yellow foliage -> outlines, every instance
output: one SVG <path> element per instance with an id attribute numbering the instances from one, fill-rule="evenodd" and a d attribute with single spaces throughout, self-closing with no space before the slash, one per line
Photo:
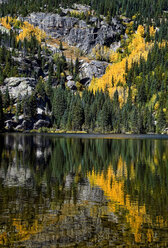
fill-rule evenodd
<path id="1" fill-rule="evenodd" d="M 112 51 L 109 47 L 105 46 L 96 45 L 92 50 L 92 55 L 98 60 L 102 60 L 109 61 L 109 59 L 111 55 Z"/>
<path id="2" fill-rule="evenodd" d="M 132 20 L 135 20 L 136 19 L 136 15 L 134 15 L 133 17 L 132 15 Z"/>
<path id="3" fill-rule="evenodd" d="M 97 173 L 93 170 L 93 171 L 88 173 L 88 178 L 91 186 L 96 186 L 102 189 L 106 198 L 108 199 L 107 207 L 106 211 L 116 213 L 118 212 L 118 208 L 125 210 L 125 218 L 131 229 L 131 231 L 134 235 L 134 238 L 137 243 L 141 242 L 145 234 L 145 241 L 152 242 L 154 238 L 153 230 L 149 228 L 144 232 L 142 228 L 144 224 L 150 225 L 152 221 L 150 215 L 147 213 L 145 204 L 139 205 L 138 201 L 132 201 L 130 195 L 126 194 L 125 190 L 124 181 L 128 179 L 127 166 L 120 156 L 118 160 L 117 170 L 114 172 L 113 168 L 110 164 L 107 171 L 105 176 L 103 172 Z M 135 177 L 135 171 L 133 163 L 131 166 L 131 174 L 129 174 L 129 178 L 134 179 Z M 163 217 L 159 216 L 157 217 L 159 218 L 158 222 L 162 227 L 165 224 L 161 221 Z M 91 213 L 94 214 L 94 212 Z"/>
<path id="4" fill-rule="evenodd" d="M 128 45 L 128 49 L 129 53 L 130 54 L 123 58 L 122 59 L 122 55 L 118 52 L 114 53 L 113 51 L 110 56 L 110 61 L 114 63 L 113 64 L 108 66 L 106 70 L 106 72 L 101 78 L 97 79 L 98 78 L 93 78 L 89 87 L 89 89 L 94 91 L 94 92 L 99 89 L 100 90 L 105 90 L 107 84 L 109 91 L 110 95 L 113 96 L 114 92 L 118 89 L 117 84 L 120 83 L 120 89 L 119 100 L 121 103 L 124 101 L 123 97 L 124 97 L 126 92 L 125 92 L 123 87 L 126 83 L 126 75 L 125 70 L 127 61 L 129 70 L 131 67 L 132 62 L 141 60 L 140 59 L 140 57 L 147 59 L 148 51 L 152 48 L 153 44 L 154 43 L 147 43 L 146 45 L 144 38 L 143 39 L 144 31 L 144 27 L 140 25 L 138 29 L 136 34 L 132 35 L 131 40 L 131 41 Z M 112 77 L 114 82 L 114 86 L 112 86 Z"/>
<path id="5" fill-rule="evenodd" d="M 149 30 L 151 38 L 152 37 L 154 36 L 156 31 L 153 26 L 150 26 Z"/>
<path id="6" fill-rule="evenodd" d="M 110 57 L 109 55 L 110 62 L 111 62 L 115 63 L 120 61 L 120 54 L 116 52 L 111 52 Z"/>
<path id="7" fill-rule="evenodd" d="M 20 28 L 21 26 L 21 22 L 18 18 L 14 17 L 14 18 L 9 16 L 5 16 L 5 17 L 0 18 L 0 23 L 6 28 L 10 30 L 13 26 L 14 30 L 16 28 Z"/>
<path id="8" fill-rule="evenodd" d="M 22 23 L 15 17 L 5 16 L 7 17 L 4 17 L 0 18 L 0 22 L 5 28 L 10 29 L 13 27 L 14 29 L 16 28 L 20 29 L 20 32 L 17 37 L 17 41 L 21 40 L 22 42 L 26 37 L 29 41 L 30 40 L 32 35 L 34 35 L 39 42 L 46 38 L 46 33 L 42 30 L 37 27 L 35 27 L 29 23 L 25 21 L 26 22 Z"/>
<path id="9" fill-rule="evenodd" d="M 158 95 L 154 94 L 153 95 L 149 103 L 149 107 L 151 108 L 152 107 L 153 109 L 157 96 Z"/>
<path id="10" fill-rule="evenodd" d="M 144 27 L 141 25 L 139 25 L 137 30 L 137 34 L 142 37 L 144 36 Z"/>
<path id="11" fill-rule="evenodd" d="M 93 170 L 92 172 L 88 174 L 88 178 L 92 186 L 97 186 L 103 189 L 105 196 L 111 201 L 108 201 L 108 211 L 111 212 L 117 212 L 118 206 L 122 207 L 127 210 L 126 213 L 126 219 L 128 223 L 129 223 L 136 242 L 141 242 L 141 227 L 144 222 L 149 223 L 150 223 L 150 221 L 149 217 L 146 212 L 146 208 L 145 205 L 140 206 L 139 207 L 137 202 L 132 203 L 129 195 L 125 195 L 124 190 L 124 183 L 123 176 L 127 179 L 127 175 L 126 164 L 122 161 L 121 157 L 118 162 L 118 167 L 116 175 L 115 174 L 111 166 L 110 165 L 108 169 L 105 178 L 103 173 L 99 174 L 96 174 Z"/>
<path id="12" fill-rule="evenodd" d="M 0 22 L 5 28 L 10 29 L 11 29 L 11 25 L 10 22 L 11 24 L 11 19 L 14 19 L 9 16 L 5 16 L 7 17 L 2 17 L 0 20 Z"/>
<path id="13" fill-rule="evenodd" d="M 159 102 L 157 101 L 154 107 L 154 110 L 158 110 L 159 106 Z"/>
<path id="14" fill-rule="evenodd" d="M 24 22 L 22 28 L 22 32 L 19 32 L 21 33 L 17 36 L 17 40 L 21 40 L 22 42 L 26 37 L 29 41 L 31 38 L 33 34 L 40 43 L 42 40 L 46 38 L 46 33 L 37 27 L 35 27 L 29 23 L 28 22 Z"/>

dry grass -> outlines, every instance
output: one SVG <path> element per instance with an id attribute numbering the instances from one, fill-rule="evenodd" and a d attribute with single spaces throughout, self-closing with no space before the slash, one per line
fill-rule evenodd
<path id="1" fill-rule="evenodd" d="M 81 55 L 80 49 L 74 46 L 69 46 L 66 42 L 62 42 L 63 47 L 63 51 L 66 58 L 74 60 L 75 60 L 78 56 L 79 60 L 84 60 L 85 62 L 89 62 L 90 60 L 89 58 L 83 55 Z M 60 44 L 60 40 L 59 39 L 55 39 L 51 38 L 46 42 L 50 45 L 54 47 L 59 48 Z"/>

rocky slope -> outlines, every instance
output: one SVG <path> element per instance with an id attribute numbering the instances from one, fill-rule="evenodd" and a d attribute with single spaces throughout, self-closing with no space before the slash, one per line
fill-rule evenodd
<path id="1" fill-rule="evenodd" d="M 9 93 L 11 97 L 15 100 L 17 100 L 17 99 L 20 94 L 21 98 L 23 98 L 26 94 L 31 95 L 31 94 L 35 88 L 37 82 L 36 81 L 34 78 L 15 77 L 14 77 L 10 77 L 12 78 L 7 78 L 4 80 L 4 84 L 1 88 L 2 93 L 5 93 L 7 87 L 9 92 Z"/>
<path id="2" fill-rule="evenodd" d="M 87 13 L 91 10 L 89 6 L 75 5 L 72 10 L 61 8 L 62 14 L 46 13 L 41 12 L 33 13 L 26 17 L 19 17 L 17 21 L 26 21 L 46 32 L 47 38 L 40 48 L 40 53 L 38 48 L 33 54 L 24 45 L 24 49 L 18 50 L 12 54 L 12 63 L 16 66 L 18 74 L 12 77 L 6 77 L 0 88 L 4 96 L 7 88 L 11 99 L 12 99 L 14 108 L 17 108 L 18 95 L 22 101 L 26 95 L 30 96 L 35 91 L 40 77 L 44 83 L 48 82 L 49 76 L 50 65 L 53 64 L 53 73 L 51 79 L 51 84 L 53 88 L 60 84 L 60 77 L 58 77 L 59 65 L 59 61 L 58 57 L 64 56 L 66 65 L 63 72 L 65 78 L 64 83 L 67 88 L 74 91 L 78 89 L 78 87 L 86 87 L 91 81 L 93 77 L 99 78 L 104 74 L 109 63 L 102 61 L 98 61 L 92 53 L 92 49 L 98 45 L 100 46 L 111 46 L 112 49 L 116 50 L 116 42 L 122 33 L 124 28 L 119 19 L 113 18 L 108 24 L 105 17 L 101 16 L 100 18 L 96 17 L 92 12 L 87 19 L 81 18 L 81 13 Z M 37 117 L 30 120 L 26 119 L 24 113 L 16 117 L 10 110 L 6 116 L 5 127 L 10 130 L 24 130 L 37 129 L 41 127 L 50 127 L 51 123 L 51 115 L 47 114 L 45 98 L 42 102 L 37 99 Z M 77 57 L 79 58 L 78 73 L 77 77 L 74 76 L 75 66 L 75 62 Z M 77 17 L 73 17 L 71 12 L 75 9 L 77 12 Z M 73 70 L 69 70 L 70 63 L 73 63 Z M 6 46 L 4 42 L 7 50 L 11 50 L 10 44 Z M 59 46 L 61 41 L 66 47 L 63 44 L 63 50 Z M 21 29 L 16 31 L 16 33 L 25 32 Z M 57 61 L 53 58 L 57 56 Z M 75 53 L 77 48 L 78 55 Z M 68 53 L 70 49 L 72 53 Z"/>
<path id="3" fill-rule="evenodd" d="M 116 40 L 118 36 L 122 33 L 123 26 L 117 18 L 112 18 L 110 26 L 105 20 L 101 21 L 96 17 L 91 16 L 88 23 L 85 21 L 78 18 L 71 17 L 65 16 L 61 16 L 57 14 L 45 13 L 33 13 L 25 19 L 29 22 L 35 26 L 37 26 L 45 31 L 49 35 L 54 38 L 60 38 L 65 41 L 71 46 L 75 46 L 81 49 L 85 53 L 91 52 L 92 48 L 96 46 L 97 44 L 102 45 L 106 45 Z"/>

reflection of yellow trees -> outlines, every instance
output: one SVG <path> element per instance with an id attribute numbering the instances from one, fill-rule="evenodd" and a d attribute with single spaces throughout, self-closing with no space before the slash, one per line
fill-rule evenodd
<path id="1" fill-rule="evenodd" d="M 39 224 L 39 223 L 38 219 L 34 219 L 32 225 L 29 224 L 28 221 L 24 221 L 19 219 L 13 219 L 13 221 L 12 225 L 15 229 L 16 230 L 14 234 L 12 235 L 7 234 L 7 232 L 2 232 L 4 233 L 0 234 L 0 245 L 8 245 L 18 241 L 25 241 L 30 239 L 31 235 L 36 234 L 42 231 L 42 224 Z"/>
<path id="2" fill-rule="evenodd" d="M 145 224 L 151 225 L 152 221 L 149 214 L 147 214 L 145 204 L 141 206 L 139 205 L 137 200 L 131 201 L 130 196 L 124 192 L 124 183 L 127 178 L 126 165 L 122 160 L 120 156 L 117 168 L 118 168 L 115 174 L 113 170 L 111 165 L 109 167 L 106 174 L 103 173 L 97 174 L 94 170 L 90 173 L 88 175 L 89 180 L 92 186 L 98 186 L 103 190 L 105 195 L 107 199 L 111 199 L 108 203 L 108 212 L 116 212 L 120 209 L 126 210 L 125 216 L 127 223 L 129 223 L 132 232 L 134 236 L 136 242 L 140 242 L 145 239 L 149 242 L 153 242 L 153 230 L 149 228 L 144 231 L 142 225 Z M 135 173 L 131 164 L 131 179 L 135 178 Z M 156 219 L 158 224 L 159 222 L 162 227 L 164 224 L 161 217 Z"/>
<path id="3" fill-rule="evenodd" d="M 51 202 L 51 212 L 46 213 L 37 215 L 33 218 L 31 220 L 29 219 L 24 220 L 19 218 L 14 218 L 12 221 L 12 227 L 13 227 L 15 231 L 11 235 L 5 231 L 4 232 L 0 234 L 0 245 L 4 245 L 6 246 L 11 245 L 18 242 L 23 242 L 29 240 L 34 236 L 39 234 L 39 235 L 43 232 L 44 232 L 46 236 L 46 228 L 49 226 L 54 225 L 57 223 L 59 225 L 65 221 L 66 223 L 66 217 L 71 216 L 76 216 L 79 211 L 79 205 L 76 205 L 70 202 L 71 203 L 64 203 L 61 207 L 56 204 L 58 203 L 54 202 Z M 61 235 L 65 235 L 61 232 L 61 228 L 59 233 L 55 233 L 55 237 L 59 239 Z M 52 214 L 52 210 L 56 211 L 60 211 L 61 209 L 61 214 Z M 74 230 L 70 230 L 72 235 Z M 87 205 L 84 201 L 83 206 Z"/>

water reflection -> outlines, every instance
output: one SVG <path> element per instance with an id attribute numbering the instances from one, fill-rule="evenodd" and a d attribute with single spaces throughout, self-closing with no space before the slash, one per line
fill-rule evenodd
<path id="1" fill-rule="evenodd" d="M 0 135 L 0 152 L 0 247 L 118 247 L 168 247 L 168 241 L 168 148 L 168 140 L 104 140 L 57 138 L 51 136 L 23 135 L 10 135 Z"/>

